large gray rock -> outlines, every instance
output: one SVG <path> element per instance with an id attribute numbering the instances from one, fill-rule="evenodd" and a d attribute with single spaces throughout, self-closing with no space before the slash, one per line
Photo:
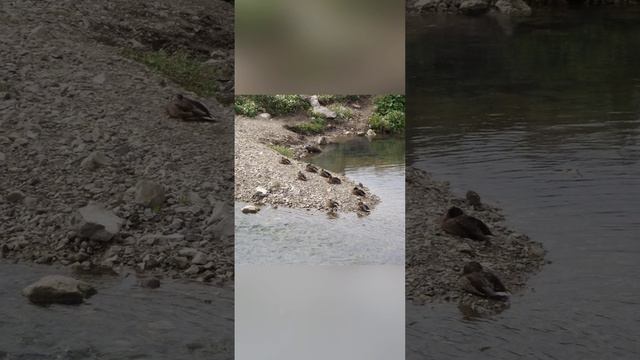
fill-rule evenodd
<path id="1" fill-rule="evenodd" d="M 494 5 L 501 13 L 512 16 L 530 16 L 532 12 L 531 8 L 522 0 L 498 0 Z"/>
<path id="2" fill-rule="evenodd" d="M 65 304 L 80 304 L 84 299 L 88 298 L 97 293 L 96 289 L 87 283 L 69 277 L 58 275 L 50 275 L 44 277 L 23 289 L 22 293 L 34 304 L 45 305 L 54 303 Z"/>
<path id="3" fill-rule="evenodd" d="M 463 0 L 460 4 L 459 10 L 462 14 L 469 15 L 478 15 L 483 14 L 488 11 L 490 6 L 489 1 L 485 0 Z"/>
<path id="4" fill-rule="evenodd" d="M 153 208 L 162 206 L 166 198 L 165 191 L 163 186 L 154 182 L 144 180 L 137 183 L 135 189 L 135 202 L 144 206 Z"/>
<path id="5" fill-rule="evenodd" d="M 98 203 L 91 203 L 86 206 L 79 209 L 75 221 L 77 228 L 77 232 L 79 237 L 93 240 L 101 242 L 105 242 L 109 241 L 117 234 L 118 234 L 124 221 L 102 205 Z"/>

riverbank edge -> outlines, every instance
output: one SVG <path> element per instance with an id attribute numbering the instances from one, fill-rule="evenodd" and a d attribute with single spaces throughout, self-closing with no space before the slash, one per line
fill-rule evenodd
<path id="1" fill-rule="evenodd" d="M 380 201 L 379 197 L 374 194 L 363 184 L 357 183 L 342 174 L 336 174 L 341 180 L 341 184 L 327 186 L 324 178 L 317 182 L 319 175 L 307 172 L 305 167 L 311 162 L 305 161 L 314 155 L 304 148 L 309 145 L 317 148 L 346 139 L 366 135 L 369 117 L 375 108 L 370 99 L 352 109 L 356 115 L 352 119 L 339 121 L 330 121 L 326 129 L 317 135 L 302 134 L 289 130 L 290 125 L 308 120 L 305 116 L 298 115 L 270 118 L 263 118 L 259 115 L 253 118 L 240 115 L 236 115 L 235 141 L 236 145 L 235 182 L 235 200 L 250 203 L 258 207 L 266 205 L 322 211 L 332 211 L 327 203 L 329 199 L 339 202 L 334 212 L 356 212 L 365 215 L 358 205 L 361 200 L 373 211 Z M 274 150 L 274 146 L 285 146 L 293 151 L 293 156 L 287 157 L 292 165 L 284 165 L 279 162 L 283 155 Z M 358 185 L 366 194 L 363 198 L 353 194 L 352 189 Z M 298 170 L 307 176 L 308 181 L 299 181 L 296 177 Z M 255 197 L 259 187 L 267 191 L 266 196 Z M 248 152 L 253 152 L 253 160 Z"/>
<path id="2" fill-rule="evenodd" d="M 464 292 L 459 285 L 460 276 L 465 263 L 476 260 L 497 274 L 514 296 L 525 290 L 528 278 L 542 269 L 545 262 L 545 251 L 541 243 L 513 230 L 506 225 L 502 210 L 489 204 L 483 204 L 482 210 L 475 210 L 462 198 L 451 192 L 448 182 L 434 180 L 428 172 L 407 166 L 406 177 L 406 299 L 414 304 L 421 305 L 432 303 L 457 303 L 463 313 L 479 316 L 494 314 L 509 308 L 509 303 L 485 299 Z M 484 243 L 452 236 L 441 230 L 439 223 L 440 216 L 451 206 L 458 206 L 467 213 L 484 221 L 495 235 L 491 240 L 492 244 L 488 246 Z"/>

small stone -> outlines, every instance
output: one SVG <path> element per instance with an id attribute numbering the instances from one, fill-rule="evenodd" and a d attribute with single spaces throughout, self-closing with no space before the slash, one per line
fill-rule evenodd
<path id="1" fill-rule="evenodd" d="M 200 267 L 196 265 L 191 265 L 186 271 L 185 269 L 185 274 L 190 275 L 194 275 L 199 273 L 200 271 Z"/>
<path id="2" fill-rule="evenodd" d="M 366 133 L 366 136 L 371 137 L 373 137 L 377 135 L 375 131 L 372 129 L 368 129 Z"/>
<path id="3" fill-rule="evenodd" d="M 25 194 L 22 192 L 18 190 L 10 192 L 6 197 L 6 200 L 12 203 L 19 203 L 23 201 L 25 197 Z"/>
<path id="4" fill-rule="evenodd" d="M 241 211 L 245 214 L 254 214 L 258 212 L 259 212 L 260 208 L 254 205 L 248 205 L 244 207 L 243 207 Z"/>
<path id="5" fill-rule="evenodd" d="M 192 262 L 192 264 L 201 265 L 205 265 L 207 262 L 207 257 L 204 253 L 200 252 L 199 252 L 193 257 Z"/>
<path id="6" fill-rule="evenodd" d="M 95 170 L 99 168 L 108 164 L 108 160 L 105 155 L 99 152 L 93 152 L 83 160 L 80 165 L 84 168 L 88 170 Z"/>
<path id="7" fill-rule="evenodd" d="M 22 292 L 32 303 L 42 305 L 55 303 L 64 304 L 80 304 L 84 299 L 88 298 L 97 293 L 96 289 L 87 283 L 69 277 L 58 275 L 50 275 L 42 278 L 35 283 L 28 286 Z"/>
<path id="8" fill-rule="evenodd" d="M 263 120 L 267 120 L 271 119 L 271 114 L 267 113 L 262 113 L 258 115 L 259 118 Z"/>
<path id="9" fill-rule="evenodd" d="M 153 208 L 160 207 L 166 200 L 164 187 L 154 182 L 144 180 L 137 183 L 135 189 L 135 202 L 142 205 Z"/>

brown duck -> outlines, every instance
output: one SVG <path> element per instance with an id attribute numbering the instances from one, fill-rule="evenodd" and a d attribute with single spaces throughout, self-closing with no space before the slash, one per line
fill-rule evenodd
<path id="1" fill-rule="evenodd" d="M 291 164 L 291 161 L 285 157 L 281 157 L 280 162 L 279 160 L 280 164 L 289 165 Z"/>
<path id="2" fill-rule="evenodd" d="M 316 173 L 318 172 L 318 168 L 315 166 L 311 164 L 307 164 L 305 168 L 305 169 L 307 172 Z"/>
<path id="3" fill-rule="evenodd" d="M 327 208 L 332 209 L 336 209 L 339 205 L 340 204 L 336 201 L 332 199 L 328 199 L 326 203 Z"/>
<path id="4" fill-rule="evenodd" d="M 461 289 L 473 294 L 491 299 L 504 301 L 508 300 L 508 293 L 506 288 L 500 279 L 493 273 L 483 268 L 481 264 L 477 262 L 469 262 L 464 266 L 461 281 Z"/>
<path id="5" fill-rule="evenodd" d="M 329 172 L 323 169 L 320 172 L 320 176 L 327 178 L 331 178 L 332 176 Z"/>
<path id="6" fill-rule="evenodd" d="M 474 209 L 481 209 L 482 207 L 481 199 L 478 193 L 474 192 L 476 191 L 469 190 L 466 194 L 466 199 L 469 205 L 473 206 Z"/>
<path id="7" fill-rule="evenodd" d="M 493 234 L 484 222 L 474 217 L 467 215 L 458 207 L 451 207 L 441 219 L 441 226 L 444 231 L 450 234 L 479 241 L 488 241 L 488 236 Z"/>
<path id="8" fill-rule="evenodd" d="M 333 184 L 341 184 L 341 180 L 338 177 L 330 176 L 327 180 L 328 183 Z"/>
<path id="9" fill-rule="evenodd" d="M 303 181 L 307 181 L 307 178 L 300 170 L 297 175 L 297 179 Z"/>
<path id="10" fill-rule="evenodd" d="M 309 153 L 320 153 L 321 151 L 322 150 L 318 147 L 313 145 L 308 144 L 304 146 L 304 149 Z"/>
<path id="11" fill-rule="evenodd" d="M 371 211 L 369 206 L 365 203 L 361 201 L 359 201 L 358 204 L 358 210 L 359 210 L 365 213 L 369 213 Z"/>
<path id="12" fill-rule="evenodd" d="M 216 121 L 207 107 L 200 102 L 186 97 L 181 94 L 177 94 L 167 106 L 166 110 L 171 118 L 178 118 L 187 121 Z"/>
<path id="13" fill-rule="evenodd" d="M 365 191 L 359 187 L 358 188 L 357 186 L 352 189 L 352 194 L 357 195 L 355 196 L 365 197 L 366 195 Z"/>

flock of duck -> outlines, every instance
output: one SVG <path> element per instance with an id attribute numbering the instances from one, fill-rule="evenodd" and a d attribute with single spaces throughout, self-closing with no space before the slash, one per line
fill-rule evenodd
<path id="1" fill-rule="evenodd" d="M 313 164 L 307 163 L 304 170 L 309 173 L 319 174 L 320 177 L 326 178 L 327 183 L 332 184 L 341 184 L 342 180 L 338 177 L 333 175 L 327 170 L 319 168 Z M 328 215 L 333 218 L 337 217 L 337 211 L 339 206 L 338 202 L 332 199 L 327 199 L 326 206 L 328 209 Z M 370 213 L 371 209 L 367 204 L 360 199 L 357 204 L 359 215 L 365 215 Z M 365 198 L 366 194 L 364 186 L 360 183 L 352 189 L 351 193 L 361 198 Z M 307 181 L 308 177 L 302 171 L 298 171 L 297 180 L 303 181 Z M 292 165 L 291 161 L 287 158 L 283 156 L 280 159 L 279 163 L 285 165 Z"/>
<path id="2" fill-rule="evenodd" d="M 500 279 L 493 273 L 485 268 L 478 262 L 472 261 L 464 265 L 461 280 L 461 285 L 464 290 L 473 294 L 490 299 L 504 301 L 508 300 L 508 291 Z M 440 225 L 443 230 L 449 234 L 478 241 L 482 241 L 490 246 L 490 241 L 489 237 L 493 235 L 488 226 L 481 220 L 466 214 L 459 207 L 453 206 L 440 218 Z M 480 196 L 474 191 L 468 191 L 466 195 L 467 202 L 476 210 L 482 210 L 482 204 L 480 200 Z"/>

